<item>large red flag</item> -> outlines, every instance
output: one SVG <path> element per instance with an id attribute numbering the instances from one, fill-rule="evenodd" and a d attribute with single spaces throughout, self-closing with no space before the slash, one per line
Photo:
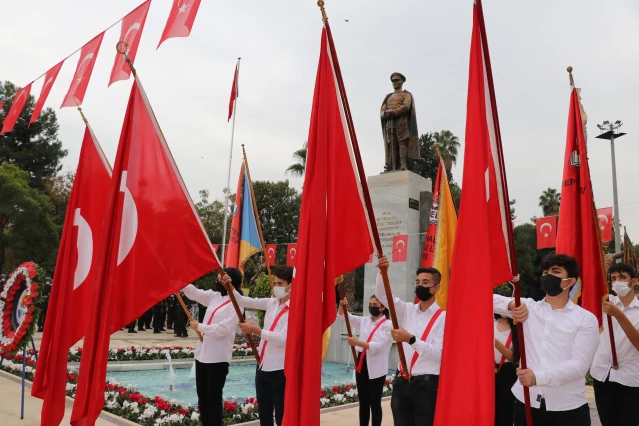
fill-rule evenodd
<path id="1" fill-rule="evenodd" d="M 142 87 L 136 79 L 132 87 L 115 163 L 99 248 L 95 283 L 79 374 L 79 379 L 72 417 L 72 425 L 93 425 L 103 407 L 109 339 L 111 334 L 137 318 L 145 311 L 191 282 L 219 267 L 219 262 L 187 191 Z"/>
<path id="2" fill-rule="evenodd" d="M 550 216 L 548 217 L 540 218 L 536 219 L 537 246 L 537 250 L 549 248 L 553 248 L 556 246 L 557 230 L 557 216 Z"/>
<path id="3" fill-rule="evenodd" d="M 67 208 L 64 227 L 57 260 L 37 367 L 32 389 L 32 395 L 44 399 L 41 414 L 41 425 L 58 425 L 64 417 L 68 351 L 84 334 L 89 316 L 90 302 L 96 270 L 96 257 L 105 209 L 108 200 L 107 195 L 111 185 L 111 169 L 97 141 L 87 125 L 85 132 L 78 165 Z"/>
<path id="4" fill-rule="evenodd" d="M 126 43 L 127 56 L 130 58 L 132 64 L 134 63 L 140 41 L 151 1 L 147 0 L 123 18 L 119 41 Z M 130 77 L 131 71 L 130 67 L 126 62 L 125 55 L 116 52 L 116 56 L 110 78 L 109 86 L 117 81 L 126 80 Z M 123 50 L 125 46 L 118 46 L 118 50 Z"/>
<path id="5" fill-rule="evenodd" d="M 298 235 L 296 269 L 292 288 L 285 362 L 285 372 L 287 380 L 285 400 L 286 409 L 283 426 L 319 426 L 319 399 L 311 396 L 319 392 L 321 384 L 322 333 L 334 322 L 336 313 L 335 292 L 335 278 L 364 264 L 373 251 L 367 219 L 358 188 L 359 184 L 351 156 L 350 140 L 345 132 L 342 107 L 338 97 L 334 70 L 329 56 L 327 35 L 325 28 L 322 33 L 321 51 L 319 61 L 308 140 L 308 153 Z"/>
<path id="6" fill-rule="evenodd" d="M 586 147 L 577 89 L 572 87 L 568 124 L 558 230 L 556 252 L 568 255 L 576 259 L 580 267 L 580 278 L 570 293 L 571 298 L 596 316 L 602 327 L 602 299 L 607 296 L 607 288 L 602 263 L 598 222 L 595 208 Z"/>
<path id="7" fill-rule="evenodd" d="M 41 91 L 40 96 L 36 103 L 30 120 L 30 124 L 36 122 L 38 119 L 46 101 L 51 90 L 56 80 L 60 70 L 64 62 L 64 60 L 48 70 L 44 77 L 44 82 Z"/>
<path id="8" fill-rule="evenodd" d="M 607 208 L 602 208 L 597 210 L 597 214 L 598 222 L 600 227 L 601 235 L 601 242 L 610 242 L 613 237 L 613 210 L 612 206 Z"/>
<path id="9" fill-rule="evenodd" d="M 17 121 L 29 98 L 32 83 L 31 83 L 17 91 L 13 99 L 13 102 L 10 109 L 3 122 L 2 130 L 0 131 L 0 135 L 9 132 L 13 130 L 14 126 Z"/>
<path id="10" fill-rule="evenodd" d="M 439 163 L 435 184 L 433 187 L 433 198 L 429 222 L 429 226 L 427 231 L 426 238 L 422 255 L 421 267 L 424 268 L 432 267 L 434 258 L 436 242 L 437 228 L 437 221 L 442 172 L 444 174 L 444 167 L 441 161 Z M 417 304 L 419 299 L 416 296 L 415 300 Z"/>
<path id="11" fill-rule="evenodd" d="M 75 107 L 81 105 L 88 86 L 104 35 L 104 31 L 97 36 L 82 47 L 76 70 L 74 74 L 72 82 L 60 108 L 69 107 Z"/>
<path id="12" fill-rule="evenodd" d="M 475 0 L 470 57 L 463 181 L 463 192 L 457 228 L 448 297 L 442 364 L 439 385 L 435 425 L 454 425 L 494 426 L 494 362 L 493 287 L 511 280 L 516 272 L 510 268 L 513 260 L 512 227 L 501 144 L 501 140 L 487 43 L 480 0 Z M 473 395 L 463 405 L 458 402 L 463 395 Z M 473 348 L 473 355 L 468 357 L 467 348 Z"/>
<path id="13" fill-rule="evenodd" d="M 174 0 L 171 11 L 161 37 L 158 47 L 167 39 L 177 37 L 189 37 L 193 24 L 199 8 L 201 0 Z"/>
<path id="14" fill-rule="evenodd" d="M 230 97 L 229 105 L 229 109 L 227 122 L 229 122 L 234 112 L 234 107 L 236 99 L 239 95 L 239 59 L 235 70 L 232 89 Z"/>

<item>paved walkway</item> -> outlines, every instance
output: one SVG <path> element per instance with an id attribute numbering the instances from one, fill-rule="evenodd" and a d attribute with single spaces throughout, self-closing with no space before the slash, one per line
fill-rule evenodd
<path id="1" fill-rule="evenodd" d="M 128 331 L 118 331 L 111 336 L 110 346 L 129 346 L 133 345 L 148 346 L 163 346 L 167 345 L 174 346 L 186 346 L 195 347 L 197 340 L 197 334 L 190 332 L 188 338 L 179 338 L 174 336 L 172 329 L 167 332 L 163 332 L 155 335 L 151 329 L 147 331 L 128 334 Z M 35 333 L 34 338 L 35 345 L 39 349 L 42 337 L 42 333 Z M 82 346 L 84 340 L 81 340 L 73 347 Z"/>

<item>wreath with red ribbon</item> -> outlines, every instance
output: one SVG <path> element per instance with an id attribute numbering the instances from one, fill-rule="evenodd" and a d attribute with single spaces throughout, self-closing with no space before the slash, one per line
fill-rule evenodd
<path id="1" fill-rule="evenodd" d="M 32 262 L 25 262 L 14 271 L 0 289 L 0 311 L 2 315 L 0 327 L 0 350 L 4 353 L 14 353 L 25 347 L 33 335 L 37 318 L 40 313 L 38 306 L 42 299 L 41 293 L 35 279 L 38 275 L 37 266 Z"/>

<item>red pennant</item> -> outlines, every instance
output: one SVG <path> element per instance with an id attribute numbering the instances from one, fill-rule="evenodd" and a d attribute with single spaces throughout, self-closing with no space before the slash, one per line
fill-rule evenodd
<path id="1" fill-rule="evenodd" d="M 102 32 L 83 47 L 80 52 L 80 56 L 72 82 L 60 108 L 69 107 L 73 107 L 80 106 L 83 101 L 99 51 L 104 34 L 104 32 Z"/>
<path id="2" fill-rule="evenodd" d="M 399 235 L 393 237 L 393 241 L 392 262 L 407 262 L 408 242 L 408 235 Z"/>
<path id="3" fill-rule="evenodd" d="M 597 210 L 598 222 L 600 228 L 601 234 L 601 242 L 610 242 L 613 237 L 613 210 L 612 206 L 607 208 L 602 208 Z"/>
<path id="4" fill-rule="evenodd" d="M 127 44 L 127 55 L 130 59 L 132 64 L 134 63 L 140 41 L 151 1 L 147 0 L 123 18 L 119 41 Z M 109 86 L 117 81 L 126 80 L 130 77 L 131 71 L 130 67 L 126 62 L 125 55 L 116 52 L 115 59 L 109 83 Z M 118 50 L 123 50 L 126 46 L 118 45 Z"/>
<path id="5" fill-rule="evenodd" d="M 8 113 L 3 122 L 3 126 L 0 135 L 12 131 L 16 122 L 17 121 L 29 98 L 32 82 L 25 87 L 17 91 L 13 99 L 12 105 Z"/>
<path id="6" fill-rule="evenodd" d="M 295 266 L 296 257 L 297 253 L 297 244 L 288 244 L 287 247 L 287 255 L 286 264 L 290 266 Z"/>
<path id="7" fill-rule="evenodd" d="M 41 91 L 40 96 L 36 103 L 30 120 L 30 124 L 36 122 L 38 119 L 42 110 L 51 90 L 64 63 L 64 60 L 63 60 L 52 68 L 45 74 L 44 81 Z"/>
<path id="8" fill-rule="evenodd" d="M 189 37 L 195 19 L 200 5 L 200 0 L 174 0 L 172 8 L 162 35 L 158 47 L 167 39 L 177 37 Z"/>
<path id="9" fill-rule="evenodd" d="M 267 260 L 267 264 L 270 266 L 275 266 L 276 258 L 276 256 L 277 244 L 267 244 L 266 247 Z"/>
<path id="10" fill-rule="evenodd" d="M 553 248 L 556 246 L 557 230 L 556 222 L 557 216 L 550 216 L 536 219 L 537 243 L 537 249 Z"/>
<path id="11" fill-rule="evenodd" d="M 230 121 L 234 111 L 234 107 L 236 98 L 239 97 L 239 60 L 235 70 L 232 88 L 229 105 L 228 119 L 227 122 Z"/>

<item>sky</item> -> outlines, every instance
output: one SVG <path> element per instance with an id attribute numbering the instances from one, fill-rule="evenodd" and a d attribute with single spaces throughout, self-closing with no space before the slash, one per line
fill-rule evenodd
<path id="1" fill-rule="evenodd" d="M 197 202 L 199 190 L 208 189 L 213 198 L 221 197 L 227 179 L 231 126 L 227 121 L 228 104 L 236 58 L 242 57 L 230 188 L 235 187 L 245 143 L 253 180 L 282 180 L 295 152 L 307 137 L 323 22 L 315 0 L 239 1 L 203 0 L 190 37 L 170 39 L 156 49 L 173 0 L 153 0 L 140 45 L 135 65 L 191 196 Z M 634 243 L 639 242 L 639 191 L 636 171 L 639 158 L 639 42 L 639 3 L 635 0 L 543 0 L 534 2 L 484 0 L 484 10 L 501 128 L 510 198 L 516 200 L 516 225 L 542 214 L 538 205 L 541 192 L 550 187 L 560 190 L 570 91 L 566 67 L 570 65 L 588 117 L 590 169 L 597 208 L 613 205 L 610 142 L 595 139 L 598 122 L 622 120 L 625 136 L 616 142 L 616 153 L 620 217 Z M 379 109 L 384 96 L 392 90 L 389 74 L 398 70 L 408 78 L 404 87 L 414 95 L 420 133 L 449 129 L 464 143 L 472 6 L 472 0 L 421 1 L 413 0 L 327 0 L 326 3 L 367 175 L 380 174 L 384 161 Z M 23 0 L 2 5 L 0 78 L 23 87 L 139 5 L 141 0 L 112 0 L 105 2 L 77 0 Z M 107 86 L 120 30 L 118 24 L 106 33 L 82 107 L 109 160 L 113 163 L 132 80 Z M 65 170 L 76 169 L 84 126 L 75 108 L 59 109 L 78 61 L 78 53 L 67 60 L 46 103 L 58 111 L 59 138 L 69 153 L 62 163 Z M 453 172 L 456 181 L 462 182 L 463 146 Z M 42 78 L 32 87 L 32 95 L 39 95 Z M 289 178 L 294 186 L 301 190 L 302 178 Z"/>

